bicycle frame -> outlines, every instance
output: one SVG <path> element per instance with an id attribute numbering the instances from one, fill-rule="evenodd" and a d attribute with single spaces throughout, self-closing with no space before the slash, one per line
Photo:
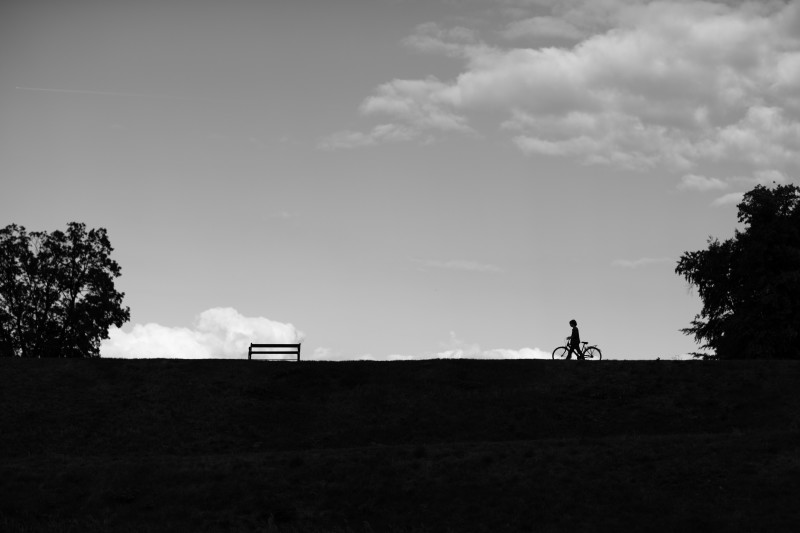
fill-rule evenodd
<path id="1" fill-rule="evenodd" d="M 587 359 L 598 360 L 602 360 L 602 351 L 595 345 L 589 345 L 587 341 L 582 341 L 576 351 L 570 348 L 570 337 L 567 337 L 564 346 L 560 346 L 553 350 L 552 355 L 552 359 L 565 359 L 569 356 L 571 356 L 570 351 L 572 350 L 579 357 Z"/>

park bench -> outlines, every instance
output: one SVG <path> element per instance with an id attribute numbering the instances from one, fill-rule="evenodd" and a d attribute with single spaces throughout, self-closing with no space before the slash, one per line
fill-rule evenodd
<path id="1" fill-rule="evenodd" d="M 296 355 L 296 360 L 300 362 L 300 354 L 301 344 L 261 344 L 251 343 L 248 352 L 248 360 L 251 360 L 254 355 Z M 280 357 L 281 358 L 272 357 L 260 360 L 280 361 L 288 361 L 295 360 L 292 358 Z"/>

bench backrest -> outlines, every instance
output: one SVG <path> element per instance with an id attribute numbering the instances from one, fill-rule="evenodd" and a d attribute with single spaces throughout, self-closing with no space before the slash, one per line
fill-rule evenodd
<path id="1" fill-rule="evenodd" d="M 300 362 L 300 354 L 301 344 L 261 344 L 251 343 L 248 352 L 248 360 L 252 359 L 253 355 L 291 355 L 296 356 L 296 360 Z M 278 358 L 266 358 L 265 360 L 275 360 L 290 361 L 294 359 L 284 357 Z"/>

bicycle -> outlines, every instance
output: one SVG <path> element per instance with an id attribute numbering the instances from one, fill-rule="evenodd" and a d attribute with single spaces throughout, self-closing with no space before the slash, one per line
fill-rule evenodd
<path id="1" fill-rule="evenodd" d="M 600 349 L 595 345 L 587 346 L 589 342 L 581 342 L 582 348 L 579 350 L 585 359 L 600 360 L 602 359 L 602 354 Z M 566 337 L 566 345 L 557 347 L 552 353 L 552 359 L 557 360 L 566 359 L 570 349 L 569 347 L 570 337 Z"/>

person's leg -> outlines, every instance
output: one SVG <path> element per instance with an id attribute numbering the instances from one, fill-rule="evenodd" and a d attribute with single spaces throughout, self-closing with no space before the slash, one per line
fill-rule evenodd
<path id="1" fill-rule="evenodd" d="M 573 352 L 575 349 L 574 347 L 570 345 L 568 353 L 566 357 L 567 360 L 571 360 Z"/>

